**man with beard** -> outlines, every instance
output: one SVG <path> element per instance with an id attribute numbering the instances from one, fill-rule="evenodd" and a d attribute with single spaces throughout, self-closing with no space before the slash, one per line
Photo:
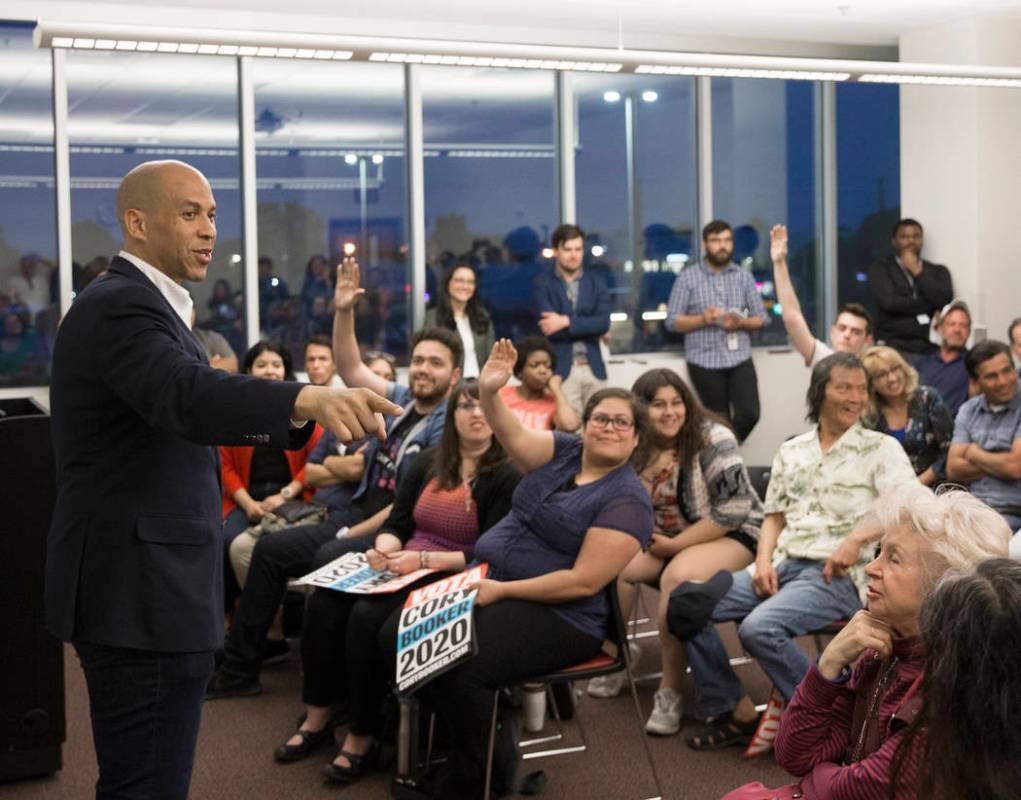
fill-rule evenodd
<path id="1" fill-rule="evenodd" d="M 943 307 L 936 317 L 935 328 L 941 339 L 938 351 L 919 357 L 915 365 L 921 384 L 932 386 L 939 391 L 952 416 L 956 417 L 957 411 L 970 395 L 970 381 L 965 365 L 967 351 L 966 344 L 969 337 L 971 320 L 969 308 L 962 300 L 954 300 Z"/>
<path id="2" fill-rule="evenodd" d="M 670 329 L 685 334 L 685 351 L 691 380 L 705 405 L 731 421 L 738 439 L 743 441 L 755 426 L 760 414 L 756 374 L 751 355 L 750 331 L 760 330 L 768 319 L 752 275 L 732 261 L 734 245 L 732 228 L 727 222 L 716 220 L 706 225 L 702 232 L 704 260 L 683 270 L 674 283 L 669 302 L 667 323 Z"/>
<path id="3" fill-rule="evenodd" d="M 331 508 L 326 523 L 291 528 L 260 538 L 253 552 L 245 586 L 226 642 L 224 659 L 207 690 L 206 699 L 255 695 L 262 692 L 259 676 L 261 665 L 269 653 L 266 636 L 285 592 L 288 578 L 298 577 L 347 552 L 364 551 L 371 546 L 375 532 L 390 513 L 397 482 L 418 453 L 438 443 L 442 433 L 447 396 L 460 377 L 463 353 L 459 335 L 447 329 L 426 328 L 413 335 L 408 387 L 389 382 L 372 372 L 361 360 L 355 335 L 354 308 L 364 291 L 359 286 L 359 268 L 352 259 L 346 259 L 339 269 L 334 302 L 335 313 L 333 346 L 339 373 L 347 387 L 371 388 L 405 409 L 402 416 L 386 418 L 386 441 L 368 441 L 353 454 L 362 459 L 357 488 L 344 508 Z"/>
<path id="4" fill-rule="evenodd" d="M 923 232 L 921 224 L 914 219 L 906 218 L 895 223 L 891 241 L 893 252 L 871 266 L 868 275 L 868 284 L 877 306 L 876 338 L 879 343 L 893 347 L 902 353 L 911 363 L 920 355 L 928 354 L 935 349 L 929 338 L 929 330 L 932 314 L 953 299 L 952 279 L 947 267 L 921 259 Z"/>

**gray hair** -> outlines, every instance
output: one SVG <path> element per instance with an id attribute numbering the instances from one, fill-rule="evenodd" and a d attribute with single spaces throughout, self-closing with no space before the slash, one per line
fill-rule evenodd
<path id="1" fill-rule="evenodd" d="M 988 559 L 1006 557 L 1012 532 L 1002 515 L 960 487 L 934 492 L 918 482 L 899 486 L 883 493 L 873 505 L 870 515 L 882 531 L 907 526 L 922 538 L 928 551 L 923 555 L 927 595 L 945 574 L 956 575 L 972 571 L 978 563 Z"/>

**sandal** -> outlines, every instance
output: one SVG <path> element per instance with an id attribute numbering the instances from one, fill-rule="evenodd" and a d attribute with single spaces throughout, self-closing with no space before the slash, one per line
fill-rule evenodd
<path id="1" fill-rule="evenodd" d="M 364 754 L 359 755 L 342 749 L 337 757 L 344 756 L 350 763 L 347 767 L 331 762 L 323 766 L 322 773 L 329 782 L 348 784 L 356 781 L 369 769 L 375 764 L 378 754 L 378 742 L 374 742 L 368 751 Z"/>
<path id="2" fill-rule="evenodd" d="M 305 730 L 300 728 L 295 732 L 301 738 L 301 742 L 296 745 L 285 743 L 276 748 L 274 752 L 274 760 L 280 763 L 296 762 L 305 758 L 315 750 L 333 739 L 334 726 L 328 722 L 322 730 L 316 731 Z"/>
<path id="3" fill-rule="evenodd" d="M 756 731 L 758 724 L 758 718 L 745 722 L 736 720 L 731 711 L 708 723 L 687 739 L 688 746 L 696 750 L 716 750 L 731 746 L 746 745 L 750 742 Z"/>

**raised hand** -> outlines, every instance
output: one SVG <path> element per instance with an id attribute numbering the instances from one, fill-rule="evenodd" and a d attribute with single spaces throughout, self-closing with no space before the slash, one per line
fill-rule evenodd
<path id="1" fill-rule="evenodd" d="M 334 311 L 351 312 L 365 291 L 360 285 L 360 271 L 357 261 L 351 257 L 345 257 L 337 267 L 337 278 L 334 296 Z"/>
<path id="2" fill-rule="evenodd" d="M 491 393 L 495 393 L 506 384 L 512 374 L 517 358 L 517 352 L 510 340 L 506 339 L 500 339 L 495 344 L 479 376 L 479 385 L 482 390 Z"/>
<path id="3" fill-rule="evenodd" d="M 785 225 L 775 225 L 771 228 L 770 235 L 770 253 L 771 259 L 775 264 L 778 262 L 786 263 L 788 256 L 788 231 Z"/>

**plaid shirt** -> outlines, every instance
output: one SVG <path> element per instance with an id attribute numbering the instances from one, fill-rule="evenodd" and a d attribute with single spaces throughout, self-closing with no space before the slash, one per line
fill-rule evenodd
<path id="1" fill-rule="evenodd" d="M 760 316 L 767 325 L 769 321 L 752 275 L 733 262 L 720 272 L 716 272 L 703 261 L 680 271 L 674 283 L 668 305 L 667 325 L 672 331 L 677 316 L 701 314 L 709 307 L 716 306 L 726 311 L 736 309 L 743 311 L 750 316 Z M 738 349 L 728 351 L 726 343 L 729 332 L 719 326 L 713 325 L 698 328 L 685 334 L 685 352 L 687 361 L 706 369 L 727 369 L 751 358 L 750 334 L 743 330 L 737 331 Z"/>
<path id="2" fill-rule="evenodd" d="M 1010 451 L 1015 440 L 1021 438 L 1021 385 L 1017 392 L 1006 406 L 993 409 L 982 393 L 966 401 L 958 410 L 951 444 L 966 444 L 973 443 L 990 453 L 1002 453 Z M 986 476 L 970 482 L 968 488 L 973 495 L 997 510 L 1021 508 L 1021 481 L 1009 480 L 987 474 Z"/>

